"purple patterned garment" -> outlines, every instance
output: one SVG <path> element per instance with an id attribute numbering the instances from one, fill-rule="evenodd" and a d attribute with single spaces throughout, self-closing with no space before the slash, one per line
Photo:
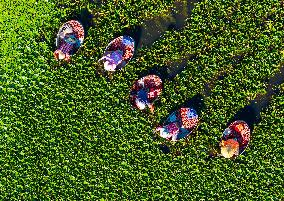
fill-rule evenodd
<path id="1" fill-rule="evenodd" d="M 134 47 L 135 43 L 133 39 L 131 37 L 127 36 L 121 36 L 116 38 L 108 44 L 108 45 L 103 56 L 99 61 L 103 61 L 104 63 L 105 70 L 110 71 L 115 71 L 122 68 L 130 61 L 133 56 L 134 52 Z"/>

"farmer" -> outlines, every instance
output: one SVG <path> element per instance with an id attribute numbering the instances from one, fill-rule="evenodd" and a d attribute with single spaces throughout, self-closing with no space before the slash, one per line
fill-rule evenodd
<path id="1" fill-rule="evenodd" d="M 78 21 L 72 20 L 64 24 L 60 29 L 57 35 L 56 43 L 57 49 L 54 53 L 54 56 L 56 60 L 61 60 L 63 59 L 68 62 L 70 60 L 70 56 L 75 53 L 78 48 L 80 47 L 83 42 L 84 38 L 84 28 Z"/>
<path id="2" fill-rule="evenodd" d="M 134 39 L 128 36 L 121 36 L 117 38 L 116 38 L 112 41 L 111 41 L 107 47 L 103 56 L 99 61 L 101 61 L 104 63 L 104 67 L 106 71 L 114 71 L 122 68 L 130 61 L 133 56 L 134 52 Z"/>
<path id="3" fill-rule="evenodd" d="M 198 116 L 195 110 L 190 108 L 180 108 L 179 110 L 171 114 L 164 124 L 163 126 L 160 126 L 156 128 L 156 132 L 160 132 L 160 136 L 168 140 L 175 141 L 179 140 L 188 136 L 197 125 L 198 121 Z"/>
<path id="4" fill-rule="evenodd" d="M 130 97 L 131 104 L 135 107 L 141 110 L 145 110 L 148 107 L 152 113 L 154 110 L 154 104 L 153 106 L 154 101 L 158 98 L 162 91 L 162 81 L 159 76 L 155 75 L 149 75 L 144 77 L 143 77 L 135 82 L 131 90 Z"/>
<path id="5" fill-rule="evenodd" d="M 247 123 L 243 121 L 240 120 L 232 122 L 229 127 L 225 129 L 220 144 L 221 151 L 221 155 L 226 158 L 232 158 L 237 156 L 243 152 L 247 146 L 249 142 L 250 138 L 250 129 Z"/>

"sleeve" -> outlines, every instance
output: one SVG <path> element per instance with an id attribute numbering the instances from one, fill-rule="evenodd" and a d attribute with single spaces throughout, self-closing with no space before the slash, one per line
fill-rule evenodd
<path id="1" fill-rule="evenodd" d="M 112 51 L 119 50 L 123 51 L 122 42 L 122 37 L 117 37 L 119 38 L 116 38 L 112 41 L 110 43 L 108 49 L 107 47 L 107 51 Z"/>
<path id="2" fill-rule="evenodd" d="M 145 81 L 145 87 L 149 89 L 148 92 L 148 98 L 150 102 L 153 102 L 161 93 L 162 89 L 161 80 L 156 76 L 150 75 L 146 77 L 144 83 Z"/>
<path id="3" fill-rule="evenodd" d="M 134 52 L 134 47 L 131 45 L 127 45 L 121 44 L 124 46 L 123 49 L 124 54 L 123 55 L 123 61 L 124 59 L 127 63 L 132 57 Z"/>

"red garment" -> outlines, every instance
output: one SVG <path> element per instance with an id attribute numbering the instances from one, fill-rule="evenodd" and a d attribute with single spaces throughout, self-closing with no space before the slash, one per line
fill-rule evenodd
<path id="1" fill-rule="evenodd" d="M 197 114 L 196 114 L 191 110 L 193 109 L 187 108 L 182 108 L 179 110 L 179 114 L 181 121 L 183 129 L 184 128 L 190 130 L 196 126 L 198 122 L 198 118 Z"/>
<path id="2" fill-rule="evenodd" d="M 84 29 L 82 25 L 77 21 L 73 20 L 66 22 L 71 25 L 72 28 L 75 35 L 81 40 L 83 40 L 84 36 Z"/>
<path id="3" fill-rule="evenodd" d="M 135 100 L 137 97 L 137 92 L 142 89 L 143 89 L 148 92 L 147 93 L 148 102 L 151 103 L 155 101 L 162 92 L 162 81 L 159 76 L 155 75 L 148 75 L 136 81 L 132 87 L 130 96 L 130 100 L 132 104 L 132 105 L 136 107 Z"/>

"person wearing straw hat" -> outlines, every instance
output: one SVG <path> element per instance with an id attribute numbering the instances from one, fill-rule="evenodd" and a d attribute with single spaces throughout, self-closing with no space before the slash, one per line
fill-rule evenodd
<path id="1" fill-rule="evenodd" d="M 61 60 L 70 61 L 70 56 L 75 53 L 82 44 L 84 39 L 84 29 L 80 22 L 79 22 L 75 20 L 71 20 L 62 25 L 57 35 L 56 42 L 57 49 L 54 53 L 54 56 L 56 60 Z"/>
<path id="2" fill-rule="evenodd" d="M 156 75 L 149 75 L 144 77 L 143 77 L 135 82 L 131 89 L 130 96 L 130 101 L 132 105 L 140 110 L 144 110 L 148 107 L 152 113 L 154 110 L 154 101 L 156 101 L 162 92 L 162 81 L 160 77 Z"/>
<path id="3" fill-rule="evenodd" d="M 197 127 L 198 121 L 198 117 L 197 113 L 194 109 L 190 108 L 181 108 L 177 111 L 173 112 L 162 126 L 157 126 L 156 131 L 160 133 L 160 137 L 164 138 L 171 141 L 176 141 L 187 137 L 193 130 L 193 129 Z"/>
<path id="4" fill-rule="evenodd" d="M 121 36 L 116 38 L 108 44 L 108 45 L 103 56 L 99 61 L 104 63 L 104 69 L 107 71 L 115 71 L 122 68 L 130 61 L 133 56 L 134 52 L 134 46 L 135 44 L 134 39 L 129 36 Z"/>
<path id="5" fill-rule="evenodd" d="M 228 128 L 226 128 L 224 132 L 220 143 L 221 155 L 222 156 L 226 158 L 233 158 L 243 153 L 243 152 L 248 145 L 250 138 L 250 129 L 248 125 L 245 121 L 239 120 L 230 124 Z"/>

